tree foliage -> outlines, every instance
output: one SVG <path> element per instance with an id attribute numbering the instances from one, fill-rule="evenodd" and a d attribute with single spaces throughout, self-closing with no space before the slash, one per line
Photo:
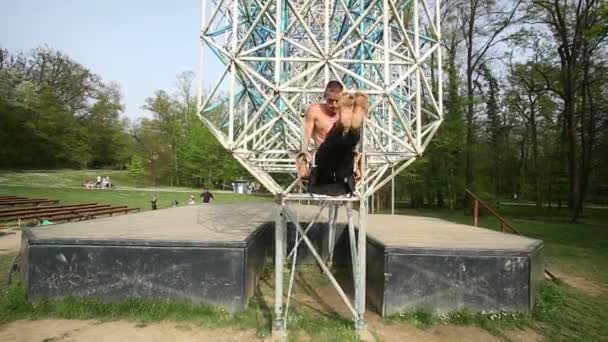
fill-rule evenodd
<path id="1" fill-rule="evenodd" d="M 576 222 L 580 217 L 585 203 L 608 204 L 608 99 L 608 3 L 598 0 L 510 0 L 502 1 L 457 0 L 441 2 L 445 69 L 443 124 L 423 155 L 396 179 L 396 196 L 415 207 L 434 206 L 455 208 L 468 205 L 463 190 L 468 187 L 482 197 L 496 202 L 516 198 L 533 201 L 538 208 L 547 205 L 567 206 Z M 141 106 L 151 115 L 132 123 L 125 119 L 120 86 L 102 82 L 99 76 L 62 53 L 43 46 L 26 54 L 0 50 L 0 167 L 128 167 L 132 175 L 153 184 L 162 184 L 218 187 L 237 178 L 248 177 L 247 173 L 218 143 L 197 116 L 192 71 L 177 74 L 174 88 L 154 91 Z M 385 188 L 379 198 L 386 200 L 388 196 Z M 432 85 L 437 83 L 437 73 L 433 73 Z"/>

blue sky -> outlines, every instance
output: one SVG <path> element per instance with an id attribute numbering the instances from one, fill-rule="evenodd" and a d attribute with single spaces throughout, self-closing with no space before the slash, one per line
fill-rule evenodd
<path id="1" fill-rule="evenodd" d="M 121 85 L 126 107 L 125 114 L 131 118 L 150 116 L 141 107 L 145 99 L 157 89 L 173 90 L 176 74 L 188 70 L 197 71 L 198 66 L 200 15 L 200 0 L 161 1 L 125 0 L 88 0 L 84 1 L 70 0 L 7 0 L 0 7 L 0 45 L 12 52 L 29 50 L 44 44 L 65 53 L 97 74 L 105 81 L 114 81 Z M 217 62 L 209 62 L 207 68 L 218 69 Z"/>

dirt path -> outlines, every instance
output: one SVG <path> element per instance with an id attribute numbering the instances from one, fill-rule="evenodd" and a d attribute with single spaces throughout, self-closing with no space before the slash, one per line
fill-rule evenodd
<path id="1" fill-rule="evenodd" d="M 0 255 L 13 253 L 19 250 L 21 241 L 21 231 L 17 230 L 16 231 L 12 230 L 4 230 L 10 234 L 0 235 Z"/>
<path id="2" fill-rule="evenodd" d="M 583 277 L 572 275 L 556 270 L 552 270 L 552 271 L 558 279 L 578 290 L 585 294 L 596 297 L 606 295 L 608 294 L 608 288 L 598 283 Z"/>
<path id="3" fill-rule="evenodd" d="M 132 342 L 179 341 L 250 341 L 259 340 L 254 331 L 250 330 L 216 329 L 205 329 L 189 325 L 166 322 L 147 325 L 139 328 L 134 322 L 121 321 L 102 323 L 90 320 L 40 320 L 38 321 L 18 321 L 0 327 L 0 341 L 11 342 L 15 341 L 22 342 L 80 341 L 101 342 L 127 341 Z"/>
<path id="4" fill-rule="evenodd" d="M 261 338 L 252 330 L 218 329 L 206 329 L 189 324 L 169 322 L 156 323 L 140 326 L 133 322 L 119 321 L 102 323 L 91 320 L 54 320 L 49 319 L 34 321 L 19 321 L 0 326 L 0 341 L 11 342 L 23 342 L 80 341 L 103 342 L 125 341 L 134 342 L 175 341 L 270 341 L 270 338 Z M 496 337 L 476 327 L 442 326 L 430 329 L 422 330 L 406 324 L 384 325 L 380 327 L 373 323 L 370 327 L 381 340 L 388 342 L 396 341 L 465 342 L 505 341 L 504 339 Z M 510 341 L 534 342 L 541 341 L 541 337 L 531 330 L 513 331 L 509 336 Z"/>

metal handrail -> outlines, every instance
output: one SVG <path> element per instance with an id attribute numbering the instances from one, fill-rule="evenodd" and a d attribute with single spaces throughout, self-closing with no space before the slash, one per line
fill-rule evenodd
<path id="1" fill-rule="evenodd" d="M 479 212 L 479 205 L 480 205 L 487 210 L 498 219 L 501 225 L 501 231 L 505 233 L 505 227 L 515 234 L 521 236 L 525 236 L 513 227 L 512 223 L 503 217 L 496 211 L 485 203 L 469 189 L 465 189 L 465 192 L 474 199 L 473 216 L 473 225 L 478 228 Z M 544 270 L 547 275 L 554 281 L 558 278 L 550 272 L 546 267 Z"/>
<path id="2" fill-rule="evenodd" d="M 512 232 L 518 235 L 523 235 L 518 231 L 517 231 L 509 221 L 503 217 L 493 209 L 486 204 L 477 196 L 473 192 L 468 189 L 465 189 L 466 193 L 471 196 L 474 200 L 474 209 L 473 213 L 474 217 L 474 226 L 478 227 L 479 207 L 480 204 L 500 221 L 501 225 L 501 231 L 505 233 L 505 227 L 509 228 Z"/>

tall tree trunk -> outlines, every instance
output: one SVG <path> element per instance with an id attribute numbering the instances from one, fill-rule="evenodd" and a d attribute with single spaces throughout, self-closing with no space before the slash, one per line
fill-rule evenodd
<path id="1" fill-rule="evenodd" d="M 475 191 L 474 180 L 474 162 L 473 157 L 475 140 L 473 122 L 474 113 L 473 92 L 473 71 L 470 65 L 468 65 L 467 76 L 467 102 L 466 125 L 465 168 L 465 187 L 474 192 Z M 465 208 L 467 208 L 470 202 L 468 196 L 465 196 Z M 468 64 L 472 63 L 469 59 Z"/>
<path id="2" fill-rule="evenodd" d="M 531 100 L 530 117 L 530 126 L 532 149 L 533 177 L 536 208 L 540 209 L 542 207 L 542 203 L 540 181 L 540 175 L 538 161 L 538 152 L 537 131 L 536 108 L 536 101 Z"/>
<path id="3" fill-rule="evenodd" d="M 471 1 L 471 11 L 468 24 L 467 38 L 467 67 L 466 71 L 467 91 L 466 133 L 465 158 L 465 187 L 475 193 L 474 178 L 474 166 L 473 151 L 475 142 L 473 122 L 474 116 L 474 90 L 473 85 L 474 63 L 473 59 L 475 18 L 476 14 L 476 1 Z M 470 205 L 470 197 L 465 193 L 465 204 L 464 202 L 465 211 Z"/>
<path id="4" fill-rule="evenodd" d="M 563 98 L 564 106 L 563 117 L 565 126 L 567 141 L 568 177 L 569 192 L 568 195 L 568 207 L 574 211 L 579 195 L 579 169 L 577 163 L 577 142 L 576 101 L 576 58 L 576 52 L 573 47 L 560 47 L 559 51 L 561 64 L 560 80 L 563 90 Z"/>
<path id="5" fill-rule="evenodd" d="M 592 165 L 592 154 L 595 130 L 595 104 L 592 89 L 592 82 L 590 72 L 591 63 L 586 47 L 583 53 L 583 75 L 582 102 L 580 114 L 581 125 L 580 129 L 581 141 L 581 166 L 579 187 L 579 196 L 576 203 L 572 221 L 577 222 L 583 210 L 583 205 L 587 194 Z"/>

